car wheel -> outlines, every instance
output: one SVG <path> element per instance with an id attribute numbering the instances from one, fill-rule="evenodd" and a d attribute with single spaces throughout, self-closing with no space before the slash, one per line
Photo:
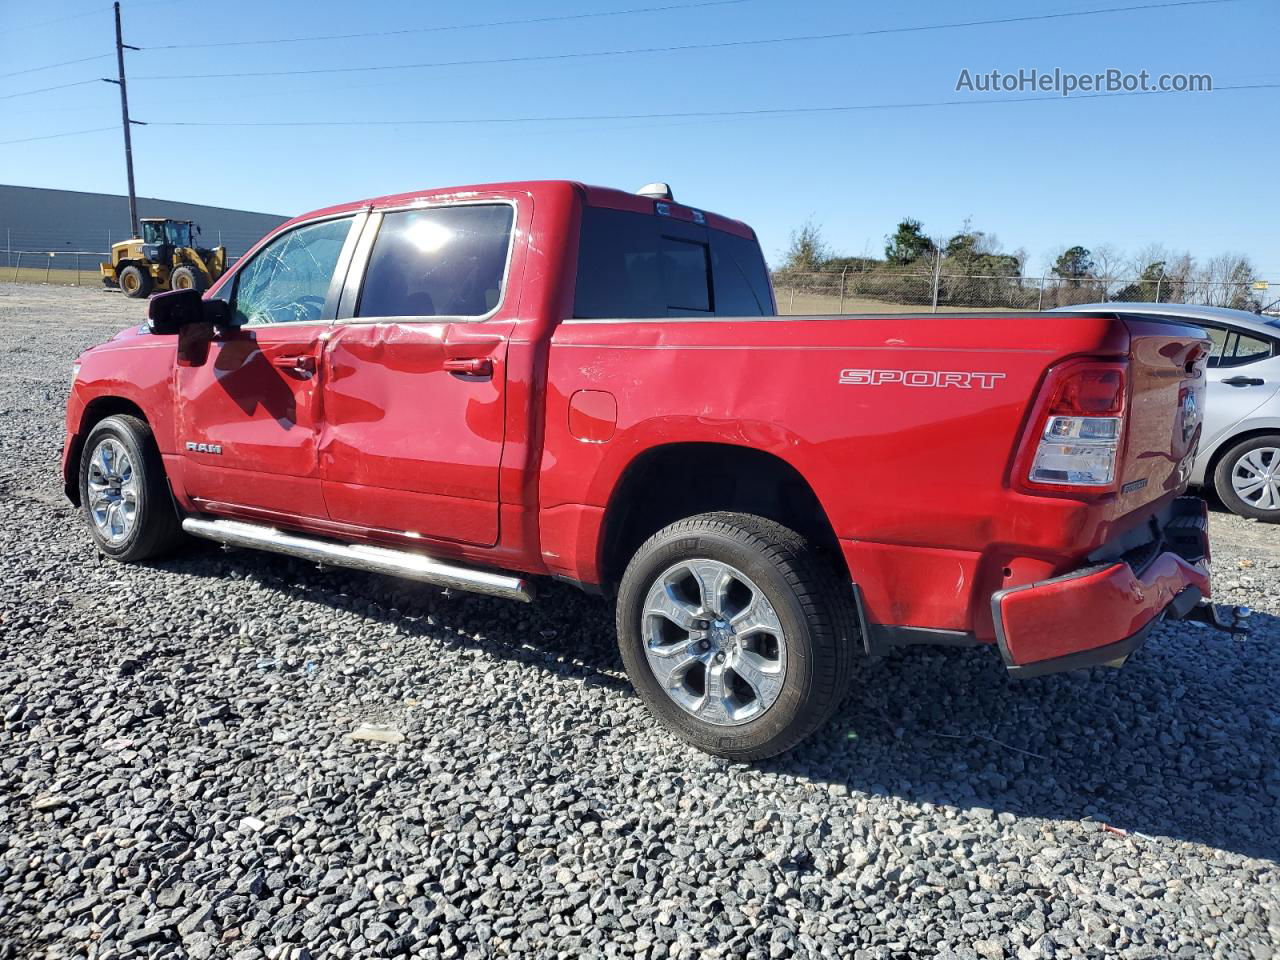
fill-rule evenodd
<path id="1" fill-rule="evenodd" d="M 1267 522 L 1280 522 L 1280 434 L 1268 434 L 1246 440 L 1229 449 L 1220 459 L 1215 469 L 1214 484 L 1219 497 L 1227 508 L 1239 515 Z"/>
<path id="2" fill-rule="evenodd" d="M 93 428 L 85 442 L 80 460 L 79 483 L 81 507 L 91 534 L 101 553 L 123 562 L 134 562 L 160 555 L 173 547 L 181 538 L 180 522 L 168 490 L 161 459 L 152 435 L 145 422 L 133 416 L 118 415 L 104 419 Z"/>
<path id="3" fill-rule="evenodd" d="M 152 281 L 151 276 L 136 265 L 129 265 L 122 270 L 119 275 L 119 284 L 122 291 L 130 298 L 144 299 L 150 294 L 152 287 Z"/>
<path id="4" fill-rule="evenodd" d="M 847 691 L 858 641 L 852 604 L 835 573 L 797 532 L 757 516 L 735 513 L 708 513 L 682 520 L 659 531 L 640 547 L 625 570 L 618 592 L 617 625 L 621 654 L 631 681 L 651 712 L 679 737 L 706 752 L 736 760 L 756 760 L 789 750 L 827 720 Z"/>

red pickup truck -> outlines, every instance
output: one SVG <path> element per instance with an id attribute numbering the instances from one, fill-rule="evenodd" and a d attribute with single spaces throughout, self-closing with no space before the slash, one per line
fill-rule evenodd
<path id="1" fill-rule="evenodd" d="M 675 202 L 663 184 L 628 193 L 556 180 L 485 185 L 382 197 L 305 214 L 270 233 L 209 291 L 174 291 L 151 300 L 148 321 L 81 355 L 67 409 L 63 478 L 101 553 L 125 562 L 151 557 L 187 535 L 528 601 L 539 577 L 557 577 L 615 600 L 620 649 L 634 686 L 660 720 L 697 747 L 738 760 L 786 750 L 825 721 L 847 690 L 857 657 L 906 643 L 994 644 L 1011 674 L 1022 676 L 1124 660 L 1161 618 L 1204 614 L 1210 589 L 1203 503 L 1183 496 L 1200 433 L 1208 339 L 1198 327 L 1118 315 L 1023 314 L 779 317 L 757 237 L 747 224 Z"/>

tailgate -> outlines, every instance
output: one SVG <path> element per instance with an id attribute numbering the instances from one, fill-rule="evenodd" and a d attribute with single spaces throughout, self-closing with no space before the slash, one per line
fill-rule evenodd
<path id="1" fill-rule="evenodd" d="M 1206 385 L 1205 367 L 1211 343 L 1203 329 L 1183 323 L 1120 315 L 1131 335 L 1129 415 L 1118 473 L 1120 481 L 1116 515 L 1130 514 L 1172 493 L 1183 491 L 1188 483 L 1201 434 Z"/>

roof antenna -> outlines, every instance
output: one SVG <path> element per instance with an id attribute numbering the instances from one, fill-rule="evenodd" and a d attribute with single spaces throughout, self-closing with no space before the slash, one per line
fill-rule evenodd
<path id="1" fill-rule="evenodd" d="M 636 191 L 638 195 L 675 202 L 670 187 L 666 182 L 653 182 L 645 185 Z"/>

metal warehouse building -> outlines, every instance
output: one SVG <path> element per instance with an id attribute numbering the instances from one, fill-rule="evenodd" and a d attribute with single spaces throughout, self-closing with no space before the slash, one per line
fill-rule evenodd
<path id="1" fill-rule="evenodd" d="M 6 265 L 13 266 L 22 250 L 22 265 L 45 264 L 48 253 L 90 252 L 105 259 L 112 243 L 129 238 L 128 202 L 126 196 L 7 185 L 0 185 L 0 238 Z M 225 244 L 230 258 L 240 256 L 263 235 L 288 217 L 138 196 L 139 217 L 168 217 L 193 220 L 203 229 L 198 241 L 207 246 Z M 53 257 L 54 268 L 76 268 L 76 258 L 72 256 Z M 83 265 L 89 266 L 90 257 L 82 257 Z"/>

